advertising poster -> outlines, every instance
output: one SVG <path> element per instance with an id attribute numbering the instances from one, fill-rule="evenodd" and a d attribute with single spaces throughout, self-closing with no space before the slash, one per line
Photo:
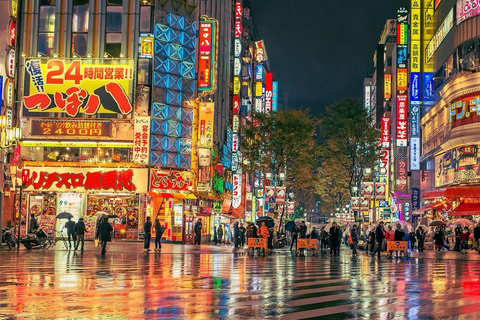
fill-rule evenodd
<path id="1" fill-rule="evenodd" d="M 284 187 L 276 187 L 276 203 L 283 203 L 285 202 L 286 188 Z"/>
<path id="2" fill-rule="evenodd" d="M 49 215 L 43 215 L 40 217 L 39 226 L 39 227 L 43 229 L 49 236 L 55 236 L 55 232 L 56 220 L 55 216 Z"/>
<path id="3" fill-rule="evenodd" d="M 200 16 L 199 37 L 198 64 L 198 90 L 202 93 L 206 93 L 211 94 L 215 92 L 216 82 L 216 70 L 217 48 L 217 20 L 205 16 Z"/>
<path id="4" fill-rule="evenodd" d="M 476 0 L 457 0 L 456 17 L 457 25 L 470 18 L 476 16 L 480 14 L 480 2 Z"/>
<path id="5" fill-rule="evenodd" d="M 435 157 L 435 186 L 438 187 L 455 183 L 468 182 L 471 180 L 476 180 L 480 178 L 480 163 L 478 151 L 479 149 L 479 145 L 468 145 L 456 148 L 455 148 L 448 151 L 441 155 Z"/>
<path id="6" fill-rule="evenodd" d="M 363 196 L 367 199 L 372 199 L 374 194 L 374 183 L 372 182 L 363 182 Z"/>
<path id="7" fill-rule="evenodd" d="M 379 201 L 386 200 L 386 183 L 376 183 L 375 186 L 375 199 Z"/>
<path id="8" fill-rule="evenodd" d="M 211 178 L 212 174 L 211 169 L 212 168 L 211 163 L 211 149 L 199 148 L 198 151 L 198 166 L 197 187 L 197 191 L 202 192 L 210 192 L 211 188 Z"/>
<path id="9" fill-rule="evenodd" d="M 142 165 L 148 165 L 149 161 L 150 132 L 150 124 L 151 122 L 150 117 L 135 117 L 134 122 L 134 139 L 133 154 L 132 158 L 133 162 Z"/>
<path id="10" fill-rule="evenodd" d="M 213 148 L 213 137 L 214 115 L 214 102 L 200 102 L 199 107 L 199 121 L 198 140 L 197 145 L 200 147 L 209 148 Z"/>
<path id="11" fill-rule="evenodd" d="M 407 147 L 407 135 L 408 131 L 407 114 L 407 95 L 403 94 L 399 94 L 397 97 L 397 115 L 396 138 L 396 147 Z"/>
<path id="12" fill-rule="evenodd" d="M 129 115 L 133 112 L 132 99 L 134 74 L 133 67 L 134 59 L 97 59 L 93 63 L 78 59 L 27 58 L 25 62 L 25 82 L 26 91 L 23 100 L 24 114 L 48 112 L 66 113 L 71 118 L 83 113 L 88 115 L 103 114 L 116 114 Z"/>
<path id="13" fill-rule="evenodd" d="M 87 217 L 83 217 L 86 229 L 85 238 L 86 239 L 94 239 L 95 237 L 96 228 L 97 218 L 96 216 L 85 216 Z"/>

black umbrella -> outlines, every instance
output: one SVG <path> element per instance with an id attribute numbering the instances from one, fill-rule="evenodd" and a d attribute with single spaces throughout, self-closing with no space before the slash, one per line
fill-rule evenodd
<path id="1" fill-rule="evenodd" d="M 262 225 L 262 222 L 265 222 L 265 224 L 267 227 L 268 228 L 273 228 L 275 224 L 273 218 L 267 216 L 263 216 L 263 217 L 258 218 L 256 222 L 257 225 L 260 226 Z"/>
<path id="2" fill-rule="evenodd" d="M 59 214 L 55 217 L 58 219 L 66 219 L 73 218 L 73 215 L 71 213 L 67 212 L 63 212 Z"/>
<path id="3" fill-rule="evenodd" d="M 289 221 L 289 222 L 285 224 L 285 229 L 286 231 L 290 231 L 291 232 L 295 226 L 296 225 L 294 221 Z"/>
<path id="4" fill-rule="evenodd" d="M 114 214 L 111 214 L 106 217 L 110 218 L 118 218 L 118 216 Z"/>

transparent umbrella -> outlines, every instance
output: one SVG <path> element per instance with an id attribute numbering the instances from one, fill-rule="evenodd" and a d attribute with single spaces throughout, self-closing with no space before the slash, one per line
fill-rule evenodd
<path id="1" fill-rule="evenodd" d="M 458 225 L 460 225 L 462 228 L 467 226 L 468 227 L 474 224 L 473 223 L 473 222 L 467 219 L 461 218 L 459 219 L 453 220 L 448 223 L 448 224 L 451 228 L 455 228 Z"/>

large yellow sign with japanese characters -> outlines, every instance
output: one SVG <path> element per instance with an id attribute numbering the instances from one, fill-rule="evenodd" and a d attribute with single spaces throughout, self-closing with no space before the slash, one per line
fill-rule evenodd
<path id="1" fill-rule="evenodd" d="M 127 115 L 133 112 L 132 95 L 134 75 L 134 59 L 58 59 L 28 58 L 25 63 L 26 92 L 23 101 L 24 112 L 54 112 L 65 113 L 73 118 L 81 112 L 89 115 L 111 113 Z"/>

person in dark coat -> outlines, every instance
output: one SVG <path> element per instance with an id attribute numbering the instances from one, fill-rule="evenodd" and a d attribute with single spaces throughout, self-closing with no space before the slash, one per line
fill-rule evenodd
<path id="1" fill-rule="evenodd" d="M 36 219 L 35 214 L 31 214 L 30 219 L 29 229 L 29 233 L 35 233 L 37 230 L 39 226 L 38 227 L 38 223 Z"/>
<path id="2" fill-rule="evenodd" d="M 101 246 L 101 250 L 102 255 L 105 255 L 107 242 L 111 242 L 111 233 L 113 229 L 109 222 L 107 217 L 103 218 L 101 223 L 99 224 L 97 232 L 97 236 L 100 242 Z"/>
<path id="3" fill-rule="evenodd" d="M 474 246 L 479 253 L 480 253 L 480 223 L 478 223 L 476 227 L 475 227 L 473 231 L 474 237 L 475 246 Z"/>
<path id="4" fill-rule="evenodd" d="M 144 239 L 144 249 L 145 251 L 149 251 L 150 250 L 151 234 L 152 225 L 151 221 L 151 217 L 148 216 L 144 225 L 145 236 Z"/>
<path id="5" fill-rule="evenodd" d="M 238 222 L 235 222 L 232 229 L 233 229 L 233 236 L 234 248 L 238 248 L 240 244 L 240 242 L 239 227 Z"/>
<path id="6" fill-rule="evenodd" d="M 322 250 L 327 249 L 328 245 L 328 234 L 326 230 L 324 225 L 321 229 L 320 238 L 321 236 L 321 248 Z"/>
<path id="7" fill-rule="evenodd" d="M 86 228 L 83 218 L 80 218 L 77 223 L 76 223 L 74 228 L 74 232 L 76 235 L 76 243 L 75 250 L 77 250 L 79 246 L 79 245 L 81 241 L 81 251 L 84 251 L 84 240 L 85 232 L 87 231 Z"/>
<path id="8" fill-rule="evenodd" d="M 310 238 L 313 239 L 317 239 L 318 241 L 319 235 L 319 234 L 316 228 L 317 227 L 313 227 L 311 232 L 310 234 Z"/>
<path id="9" fill-rule="evenodd" d="M 217 233 L 218 241 L 220 245 L 222 244 L 223 234 L 223 229 L 221 223 L 217 229 Z"/>
<path id="10" fill-rule="evenodd" d="M 305 221 L 302 221 L 299 227 L 299 238 L 306 238 L 307 231 L 307 227 L 305 223 Z"/>
<path id="11" fill-rule="evenodd" d="M 418 241 L 418 252 L 423 252 L 424 249 L 425 233 L 422 227 L 420 225 L 417 229 L 416 233 L 416 237 Z"/>
<path id="12" fill-rule="evenodd" d="M 356 223 L 352 228 L 350 232 L 350 234 L 352 241 L 352 251 L 353 256 L 356 256 L 357 254 L 358 236 L 358 231 Z"/>
<path id="13" fill-rule="evenodd" d="M 194 232 L 195 236 L 194 239 L 194 244 L 196 244 L 200 245 L 201 239 L 201 234 L 203 226 L 202 224 L 202 220 L 200 217 L 196 223 L 195 223 L 194 228 Z"/>
<path id="14" fill-rule="evenodd" d="M 291 243 L 290 250 L 292 250 L 294 243 L 296 248 L 296 245 L 299 229 L 297 225 L 295 225 L 292 230 L 291 232 L 292 234 L 292 238 Z"/>
<path id="15" fill-rule="evenodd" d="M 252 236 L 250 237 L 255 238 L 256 238 L 259 236 L 257 235 L 258 231 L 257 226 L 253 223 L 251 223 Z"/>
<path id="16" fill-rule="evenodd" d="M 454 230 L 455 238 L 455 242 L 454 251 L 456 251 L 460 252 L 461 250 L 461 243 L 460 236 L 461 238 L 462 229 L 460 225 L 458 224 Z"/>
<path id="17" fill-rule="evenodd" d="M 161 249 L 161 240 L 164 230 L 165 232 L 165 227 L 160 224 L 160 220 L 157 218 L 155 222 L 155 251 L 160 251 Z"/>
<path id="18" fill-rule="evenodd" d="M 268 237 L 267 244 L 268 249 L 273 250 L 273 242 L 274 230 L 273 228 L 269 228 L 269 233 Z"/>
<path id="19" fill-rule="evenodd" d="M 240 241 L 240 246 L 243 247 L 244 247 L 245 243 L 245 238 L 246 230 L 242 223 L 241 222 L 238 228 Z"/>
<path id="20" fill-rule="evenodd" d="M 331 255 L 338 255 L 339 253 L 339 249 L 340 245 L 339 238 L 340 231 L 338 226 L 336 222 L 334 222 L 333 221 L 332 226 L 329 231 L 329 237 L 331 241 L 330 252 Z"/>
<path id="21" fill-rule="evenodd" d="M 68 241 L 69 249 L 73 248 L 72 247 L 71 244 L 71 240 L 73 240 L 73 244 L 74 248 L 76 247 L 75 226 L 75 222 L 71 220 L 71 217 L 69 217 L 67 223 L 66 221 L 65 227 L 67 230 Z"/>
<path id="22" fill-rule="evenodd" d="M 435 247 L 437 251 L 441 251 L 443 247 L 443 243 L 444 239 L 443 233 L 440 227 L 437 227 L 433 236 Z"/>
<path id="23" fill-rule="evenodd" d="M 385 240 L 385 234 L 384 223 L 382 220 L 377 227 L 375 231 L 375 236 L 378 246 L 376 249 L 376 250 L 378 253 L 378 258 L 382 257 L 381 256 L 381 252 L 383 243 L 384 238 Z"/>

